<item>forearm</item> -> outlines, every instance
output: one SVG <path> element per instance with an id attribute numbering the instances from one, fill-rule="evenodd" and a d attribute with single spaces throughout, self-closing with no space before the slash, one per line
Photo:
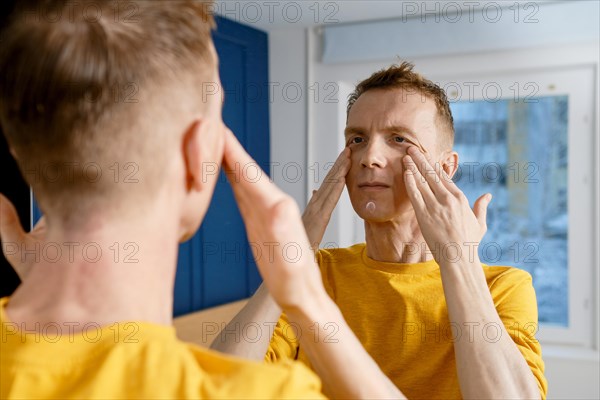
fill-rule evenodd
<path id="1" fill-rule="evenodd" d="M 534 376 L 521 353 L 506 330 L 496 310 L 480 264 L 478 259 L 476 262 L 443 263 L 440 266 L 450 323 L 466 331 L 456 338 L 454 342 L 458 376 L 463 398 L 528 398 L 541 398 Z"/>
<path id="2" fill-rule="evenodd" d="M 281 309 L 271 297 L 266 287 L 262 284 L 257 291 L 249 300 L 245 306 L 226 326 L 215 339 L 211 345 L 211 349 L 244 358 L 259 361 L 263 360 L 269 346 L 274 328 L 281 314 Z M 258 325 L 260 332 L 258 340 L 253 337 L 251 342 L 238 333 L 243 333 L 250 323 L 254 326 Z"/>
<path id="3" fill-rule="evenodd" d="M 333 398 L 406 398 L 381 370 L 366 351 L 345 321 L 340 311 L 330 298 L 324 294 L 323 298 L 317 301 L 313 301 L 302 310 L 286 311 L 290 321 L 297 324 L 302 334 L 300 338 L 300 345 L 309 357 L 313 367 L 322 380 L 325 394 Z M 332 328 L 336 329 L 332 335 Z"/>

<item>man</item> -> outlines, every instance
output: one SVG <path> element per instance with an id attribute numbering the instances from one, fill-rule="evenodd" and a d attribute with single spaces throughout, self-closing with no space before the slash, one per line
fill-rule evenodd
<path id="1" fill-rule="evenodd" d="M 491 197 L 488 193 L 478 199 L 472 212 L 465 196 L 450 179 L 458 168 L 458 154 L 452 150 L 454 134 L 453 121 L 448 101 L 442 89 L 413 71 L 410 63 L 381 70 L 358 84 L 349 101 L 345 135 L 347 144 L 322 187 L 314 194 L 303 216 L 309 238 L 315 249 L 321 240 L 331 214 L 345 184 L 355 211 L 365 222 L 366 243 L 343 249 L 319 250 L 316 255 L 326 289 L 371 356 L 408 398 L 545 398 L 547 389 L 540 347 L 534 336 L 537 325 L 537 307 L 530 275 L 515 268 L 485 266 L 479 260 L 476 248 L 486 230 L 486 210 Z M 274 337 L 255 344 L 227 342 L 225 333 L 215 340 L 213 348 L 249 357 L 271 360 L 299 359 L 310 365 L 312 360 L 294 336 L 285 314 L 276 327 Z M 277 320 L 277 310 L 259 313 L 270 300 L 266 291 L 260 290 L 230 324 Z M 329 338 L 334 339 L 336 326 L 329 323 Z"/>
<path id="2" fill-rule="evenodd" d="M 45 222 L 29 235 L 23 233 L 11 203 L 0 198 L 2 248 L 24 281 L 11 297 L 1 299 L 0 398 L 321 398 L 320 379 L 299 363 L 268 365 L 226 356 L 177 341 L 172 325 L 173 292 L 178 242 L 194 235 L 207 209 L 217 177 L 202 175 L 202 163 L 224 163 L 226 170 L 233 171 L 236 163 L 254 163 L 221 120 L 221 97 L 203 98 L 203 82 L 218 82 L 217 56 L 209 35 L 213 22 L 205 3 L 190 1 L 144 1 L 135 3 L 136 19 L 114 18 L 119 2 L 41 1 L 16 13 L 4 34 L 0 55 L 0 120 L 11 150 L 45 214 Z M 333 320 L 340 328 L 336 347 L 321 341 L 300 342 L 326 383 L 327 393 L 337 397 L 404 397 L 366 353 L 324 290 L 295 203 L 265 178 L 251 183 L 228 173 L 251 241 L 264 251 L 271 242 L 295 243 L 306 251 L 295 264 L 286 263 L 281 254 L 257 262 L 272 297 L 294 323 L 303 328 Z M 108 172 L 111 165 L 132 162 L 138 167 L 137 184 L 125 185 Z M 132 83 L 137 84 L 136 103 L 115 103 L 112 90 Z M 90 176 L 78 166 L 94 162 L 106 173 Z M 59 171 L 59 175 L 34 174 L 50 164 Z M 99 12 L 92 17 L 81 11 L 90 5 Z M 135 262 L 127 262 L 130 248 L 136 249 Z M 6 251 L 9 245 L 20 249 L 19 255 Z M 39 253 L 27 258 L 31 248 Z"/>

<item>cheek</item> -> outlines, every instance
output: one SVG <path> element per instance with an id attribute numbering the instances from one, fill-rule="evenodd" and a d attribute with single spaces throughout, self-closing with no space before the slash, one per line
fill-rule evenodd
<path id="1" fill-rule="evenodd" d="M 401 155 L 394 159 L 392 167 L 394 172 L 395 181 L 398 181 L 398 179 L 403 180 L 403 174 L 405 169 L 404 164 L 402 160 L 402 157 L 407 153 L 403 152 Z"/>
<path id="2" fill-rule="evenodd" d="M 404 174 L 405 168 L 403 163 L 400 158 L 400 161 L 395 162 L 393 168 L 394 174 L 394 178 L 395 194 L 396 202 L 402 202 L 406 197 L 406 187 L 404 178 Z"/>

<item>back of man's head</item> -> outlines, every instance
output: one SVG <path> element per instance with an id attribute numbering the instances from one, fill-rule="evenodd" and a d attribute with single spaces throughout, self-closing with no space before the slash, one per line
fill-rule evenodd
<path id="1" fill-rule="evenodd" d="M 10 146 L 26 179 L 33 189 L 43 210 L 63 215 L 71 212 L 74 205 L 83 211 L 92 198 L 112 201 L 126 191 L 129 198 L 146 196 L 162 182 L 166 149 L 177 144 L 172 136 L 179 112 L 191 112 L 202 107 L 202 82 L 215 79 L 216 62 L 210 32 L 214 24 L 207 2 L 187 1 L 131 1 L 48 0 L 21 3 L 1 36 L 0 59 L 0 121 Z M 128 177 L 137 185 L 122 185 Z"/>

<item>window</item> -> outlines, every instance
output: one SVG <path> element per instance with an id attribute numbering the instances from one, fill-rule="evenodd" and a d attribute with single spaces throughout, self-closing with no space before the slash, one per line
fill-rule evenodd
<path id="1" fill-rule="evenodd" d="M 455 149 L 459 154 L 462 174 L 455 177 L 457 183 L 472 203 L 483 193 L 490 192 L 494 195 L 488 215 L 488 231 L 479 248 L 482 262 L 493 265 L 510 265 L 525 269 L 532 275 L 538 301 L 540 327 L 538 337 L 544 345 L 548 343 L 589 347 L 593 345 L 594 324 L 593 295 L 595 288 L 593 277 L 596 266 L 594 220 L 597 211 L 594 205 L 595 176 L 594 119 L 594 68 L 582 66 L 565 68 L 451 78 L 437 81 L 448 93 L 455 119 L 456 137 Z"/>
<path id="2" fill-rule="evenodd" d="M 488 210 L 488 232 L 480 244 L 479 251 L 481 262 L 493 265 L 510 265 L 526 270 L 532 275 L 538 301 L 539 321 L 565 327 L 569 325 L 568 292 L 569 288 L 567 182 L 568 162 L 566 154 L 568 138 L 568 95 L 529 98 L 527 102 L 516 99 L 504 99 L 492 102 L 484 100 L 454 102 L 451 106 L 455 122 L 455 149 L 460 155 L 459 169 L 453 179 L 471 201 L 488 191 L 495 196 Z"/>

